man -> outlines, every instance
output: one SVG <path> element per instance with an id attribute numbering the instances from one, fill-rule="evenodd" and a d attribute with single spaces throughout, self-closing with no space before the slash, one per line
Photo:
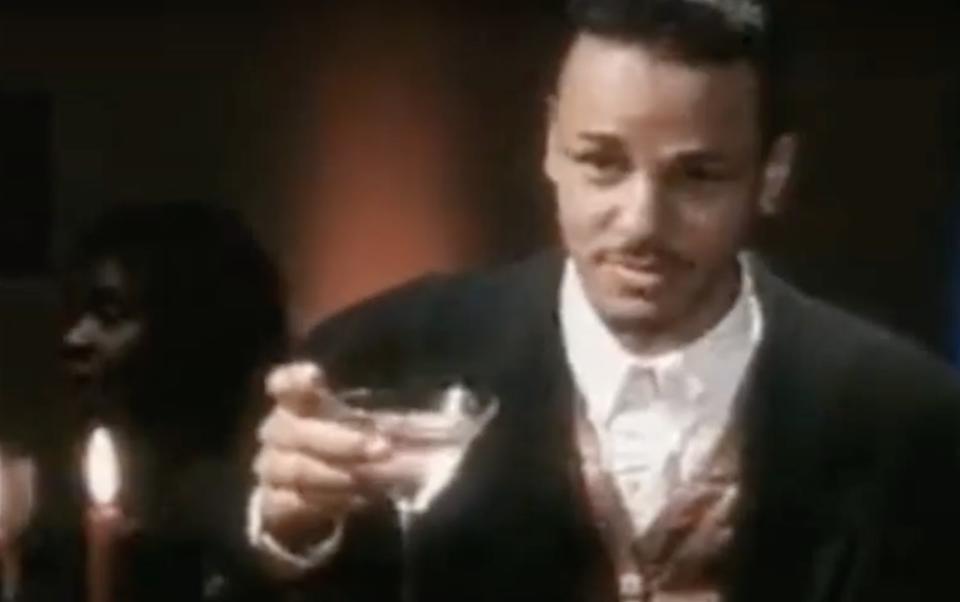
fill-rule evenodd
<path id="1" fill-rule="evenodd" d="M 398 544 L 394 522 L 366 485 L 382 478 L 392 442 L 324 419 L 307 401 L 343 386 L 401 384 L 411 379 L 459 376 L 490 388 L 500 400 L 500 414 L 473 446 L 459 477 L 418 522 L 406 564 L 417 600 L 789 600 L 818 601 L 949 599 L 954 561 L 947 550 L 958 538 L 960 383 L 949 369 L 902 340 L 790 288 L 741 250 L 759 215 L 775 211 L 794 156 L 795 140 L 778 119 L 768 11 L 754 0 L 584 0 L 571 6 L 576 30 L 552 97 L 544 170 L 554 184 L 566 258 L 550 253 L 491 274 L 424 279 L 348 311 L 315 329 L 305 351 L 324 371 L 303 388 L 279 381 L 297 376 L 288 369 L 271 384 L 279 405 L 262 425 L 256 471 L 260 483 L 250 504 L 251 535 L 267 562 L 313 599 L 390 600 L 397 592 Z"/>

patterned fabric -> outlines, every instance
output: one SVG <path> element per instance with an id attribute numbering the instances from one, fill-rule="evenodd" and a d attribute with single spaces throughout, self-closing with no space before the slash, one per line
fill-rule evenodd
<path id="1" fill-rule="evenodd" d="M 613 477 L 602 463 L 595 429 L 581 412 L 578 420 L 577 436 L 582 458 L 584 480 L 593 517 L 619 578 L 621 602 L 707 602 L 721 599 L 718 591 L 722 576 L 725 552 L 732 535 L 732 521 L 738 495 L 738 465 L 734 428 L 729 429 L 715 449 L 689 480 L 673 483 L 667 493 L 667 503 L 644 532 L 636 529 Z"/>
<path id="2" fill-rule="evenodd" d="M 567 361 L 577 389 L 582 393 L 584 414 L 595 429 L 600 464 L 608 470 L 637 533 L 646 531 L 664 508 L 672 491 L 682 483 L 690 481 L 717 446 L 724 433 L 729 429 L 735 401 L 763 336 L 764 322 L 754 284 L 752 258 L 745 255 L 740 260 L 741 284 L 739 294 L 729 311 L 712 327 L 696 339 L 680 347 L 657 354 L 638 356 L 623 348 L 590 303 L 576 269 L 569 260 L 565 268 L 560 293 L 560 320 Z"/>

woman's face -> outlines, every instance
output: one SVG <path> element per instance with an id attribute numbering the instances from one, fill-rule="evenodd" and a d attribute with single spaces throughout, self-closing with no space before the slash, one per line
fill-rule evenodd
<path id="1" fill-rule="evenodd" d="M 145 321 L 136 298 L 135 289 L 130 275 L 115 258 L 104 258 L 93 263 L 81 273 L 75 286 L 77 309 L 74 320 L 67 328 L 62 340 L 64 367 L 68 377 L 76 385 L 103 388 L 123 378 L 123 373 L 128 367 L 144 337 Z"/>

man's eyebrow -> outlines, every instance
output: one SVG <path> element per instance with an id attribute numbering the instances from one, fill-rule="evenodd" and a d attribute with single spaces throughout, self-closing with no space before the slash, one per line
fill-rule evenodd
<path id="1" fill-rule="evenodd" d="M 609 144 L 620 143 L 619 137 L 615 134 L 604 132 L 577 132 L 577 138 L 582 138 L 591 142 L 597 142 Z"/>
<path id="2" fill-rule="evenodd" d="M 689 150 L 682 150 L 675 155 L 675 160 L 695 162 L 716 163 L 726 163 L 728 158 L 721 153 L 710 149 L 691 149 Z"/>
<path id="3" fill-rule="evenodd" d="M 622 143 L 620 139 L 617 135 L 611 133 L 586 131 L 587 132 L 578 132 L 576 138 L 584 141 L 606 146 L 622 146 Z"/>

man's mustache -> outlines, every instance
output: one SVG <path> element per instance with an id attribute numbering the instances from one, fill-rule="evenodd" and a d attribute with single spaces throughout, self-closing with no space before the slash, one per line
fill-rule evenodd
<path id="1" fill-rule="evenodd" d="M 661 268 L 676 269 L 688 269 L 696 265 L 681 253 L 661 244 L 646 242 L 640 243 L 628 243 L 611 246 L 600 253 L 603 260 L 619 263 L 627 267 L 640 270 Z"/>

